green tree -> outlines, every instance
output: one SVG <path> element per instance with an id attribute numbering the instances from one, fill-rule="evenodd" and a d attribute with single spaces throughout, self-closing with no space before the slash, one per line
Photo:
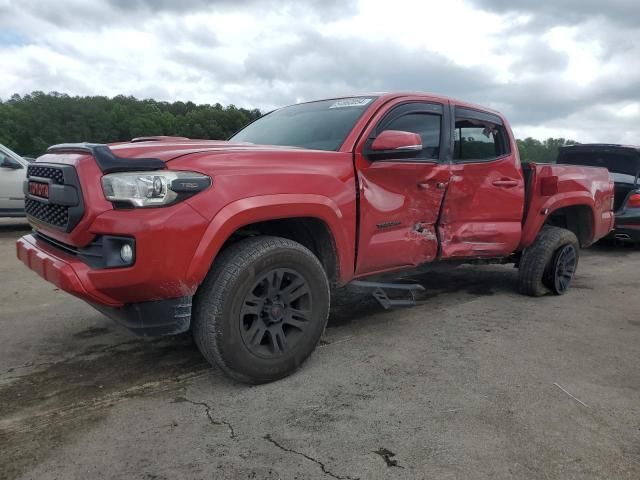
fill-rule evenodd
<path id="1" fill-rule="evenodd" d="M 260 111 L 220 105 L 197 105 L 192 102 L 161 102 L 150 99 L 140 100 L 133 97 L 120 95 L 112 98 L 101 96 L 74 97 L 56 92 L 46 93 L 37 91 L 24 96 L 14 95 L 6 101 L 0 101 L 0 142 L 24 155 L 36 156 L 44 152 L 49 145 L 66 142 L 87 142 L 105 143 L 128 140 L 138 136 L 161 135 L 175 135 L 206 139 L 225 139 L 244 126 L 260 116 Z"/>
<path id="2" fill-rule="evenodd" d="M 577 144 L 578 142 L 561 138 L 549 138 L 543 141 L 542 141 L 528 137 L 523 140 L 518 139 L 517 143 L 520 156 L 522 162 L 549 163 L 555 162 L 558 154 L 558 149 L 563 146 Z"/>

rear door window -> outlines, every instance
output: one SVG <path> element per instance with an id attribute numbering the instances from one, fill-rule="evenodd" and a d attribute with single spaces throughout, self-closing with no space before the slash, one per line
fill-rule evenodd
<path id="1" fill-rule="evenodd" d="M 509 137 L 499 117 L 492 114 L 486 114 L 465 109 L 456 109 L 456 115 L 454 135 L 454 161 L 463 162 L 490 161 L 501 157 L 510 153 Z"/>

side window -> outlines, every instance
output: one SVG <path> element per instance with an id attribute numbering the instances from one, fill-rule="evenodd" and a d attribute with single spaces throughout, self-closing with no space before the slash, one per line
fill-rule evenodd
<path id="1" fill-rule="evenodd" d="M 382 130 L 397 130 L 410 132 L 419 134 L 422 139 L 423 149 L 415 154 L 414 159 L 438 159 L 439 155 L 440 145 L 441 116 L 436 114 L 416 112 L 406 114 L 398 117 L 383 125 Z"/>
<path id="2" fill-rule="evenodd" d="M 7 155 L 0 151 L 0 167 L 7 168 L 11 168 L 13 164 L 17 163 L 11 158 Z"/>
<path id="3" fill-rule="evenodd" d="M 472 160 L 481 161 L 489 161 L 509 153 L 510 151 L 507 133 L 502 125 L 498 125 L 490 122 L 472 119 L 456 118 L 454 136 L 454 160 L 468 161 Z"/>

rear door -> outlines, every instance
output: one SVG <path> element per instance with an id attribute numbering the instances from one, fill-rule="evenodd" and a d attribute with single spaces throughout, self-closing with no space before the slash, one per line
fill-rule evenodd
<path id="1" fill-rule="evenodd" d="M 498 257 L 507 255 L 514 251 L 520 242 L 525 194 L 523 174 L 508 127 L 498 115 L 467 108 L 454 107 L 452 115 L 454 119 L 454 133 L 453 162 L 439 229 L 442 242 L 441 251 L 443 257 Z"/>
<path id="2" fill-rule="evenodd" d="M 449 107 L 439 102 L 400 100 L 376 114 L 356 149 L 355 158 L 359 180 L 360 214 L 358 249 L 356 275 L 361 275 L 415 265 L 433 260 L 438 255 L 437 221 L 449 174 L 450 144 Z M 408 156 L 405 154 L 378 159 L 368 150 L 376 136 L 385 130 L 398 130 L 421 134 L 423 149 Z"/>

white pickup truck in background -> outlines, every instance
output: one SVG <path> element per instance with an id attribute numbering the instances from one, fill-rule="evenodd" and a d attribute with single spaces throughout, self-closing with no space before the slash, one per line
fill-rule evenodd
<path id="1" fill-rule="evenodd" d="M 23 182 L 26 177 L 26 173 L 29 162 L 5 146 L 0 144 L 0 217 L 20 217 L 25 216 L 24 203 Z"/>

